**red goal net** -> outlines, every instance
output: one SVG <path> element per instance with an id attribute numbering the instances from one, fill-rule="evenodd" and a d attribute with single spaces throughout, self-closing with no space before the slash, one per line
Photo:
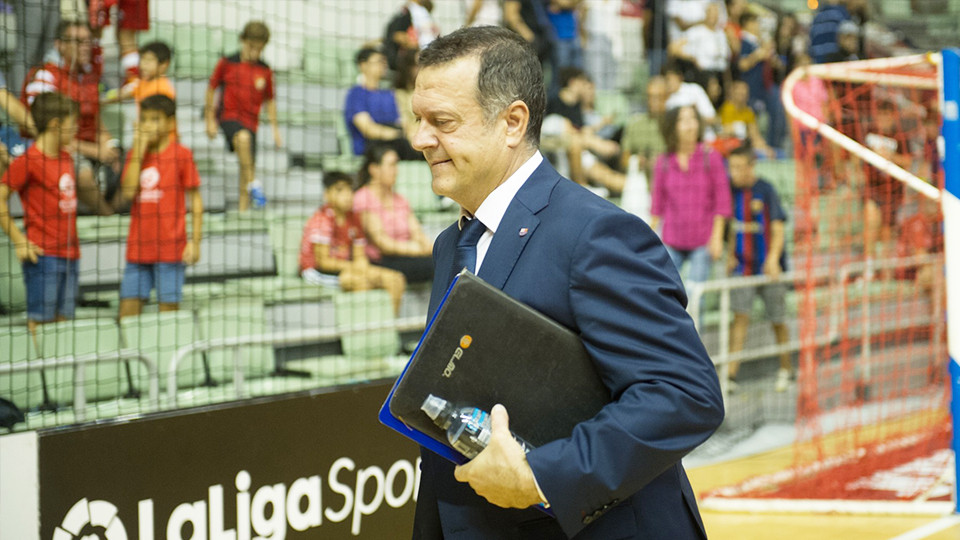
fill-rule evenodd
<path id="1" fill-rule="evenodd" d="M 936 55 L 919 56 L 813 66 L 795 71 L 784 85 L 784 104 L 791 117 L 796 162 L 793 267 L 805 276 L 797 285 L 799 350 L 796 434 L 791 465 L 782 471 L 708 493 L 705 497 L 728 507 L 865 512 L 949 512 L 953 481 L 944 309 L 943 241 L 939 194 L 944 182 L 938 141 L 940 117 Z"/>

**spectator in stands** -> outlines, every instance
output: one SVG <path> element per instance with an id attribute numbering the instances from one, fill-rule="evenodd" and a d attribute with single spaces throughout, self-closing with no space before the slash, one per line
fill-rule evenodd
<path id="1" fill-rule="evenodd" d="M 824 80 L 805 72 L 794 86 L 792 94 L 795 105 L 802 110 L 822 122 L 827 118 L 827 104 L 829 97 Z M 794 119 L 793 121 L 797 128 L 798 140 L 794 141 L 798 161 L 817 164 L 819 169 L 830 160 L 832 145 L 821 145 L 819 134 Z M 801 69 L 813 63 L 811 57 L 805 52 L 800 52 L 795 59 L 795 69 Z M 827 179 L 835 176 L 821 171 L 818 177 L 818 185 L 823 188 L 831 184 Z"/>
<path id="2" fill-rule="evenodd" d="M 728 98 L 721 107 L 719 115 L 721 127 L 721 132 L 718 140 L 725 149 L 729 143 L 731 149 L 739 147 L 745 143 L 755 147 L 757 152 L 771 159 L 776 157 L 774 150 L 768 146 L 761 135 L 758 127 L 755 113 L 748 103 L 749 95 L 749 87 L 745 81 L 736 81 L 732 83 Z M 721 149 L 721 153 L 727 153 Z"/>
<path id="3" fill-rule="evenodd" d="M 702 143 L 703 124 L 694 106 L 684 106 L 666 110 L 661 127 L 668 152 L 660 156 L 655 164 L 651 209 L 651 226 L 656 232 L 662 224 L 661 237 L 678 271 L 682 270 L 683 262 L 690 261 L 690 267 L 685 280 L 687 284 L 706 281 L 710 276 L 712 261 L 723 255 L 723 234 L 725 221 L 731 214 L 730 189 L 722 156 Z"/>
<path id="4" fill-rule="evenodd" d="M 4 2 L 13 8 L 16 16 L 15 22 L 15 47 L 9 59 L 9 82 L 15 90 L 25 81 L 30 68 L 46 63 L 45 54 L 55 46 L 56 40 L 60 35 L 61 15 L 61 0 L 26 0 L 10 1 Z M 3 34 L 14 33 L 9 27 L 3 27 Z"/>
<path id="5" fill-rule="evenodd" d="M 782 148 L 787 132 L 786 114 L 782 103 L 781 92 L 782 84 L 786 77 L 795 67 L 796 56 L 807 50 L 807 44 L 805 36 L 801 35 L 799 24 L 795 16 L 788 14 L 779 16 L 774 38 L 775 54 L 770 57 L 771 75 L 771 85 L 768 90 L 768 99 L 766 104 L 769 115 L 768 127 L 766 137 L 767 145 L 774 148 Z"/>
<path id="6" fill-rule="evenodd" d="M 585 124 L 583 107 L 585 101 L 592 90 L 592 84 L 585 72 L 577 68 L 566 68 L 559 73 L 561 87 L 557 96 L 548 100 L 541 134 L 546 148 L 562 151 L 567 159 L 571 179 L 583 185 L 595 184 L 602 187 L 601 194 L 620 193 L 624 187 L 625 176 L 611 167 L 603 161 L 611 158 L 618 159 L 620 155 L 619 145 L 613 141 L 599 137 L 593 128 Z"/>
<path id="7" fill-rule="evenodd" d="M 300 258 L 301 277 L 313 284 L 336 286 L 345 291 L 355 291 L 373 289 L 385 289 L 391 297 L 395 313 L 399 313 L 400 304 L 406 285 L 404 275 L 400 272 L 371 264 L 366 254 L 366 241 L 360 221 L 353 211 L 353 177 L 341 172 L 331 171 L 324 174 L 324 205 L 314 213 L 305 226 L 301 243 Z"/>
<path id="8" fill-rule="evenodd" d="M 728 45 L 731 51 L 731 59 L 735 59 L 739 57 L 742 32 L 740 25 L 741 16 L 745 13 L 749 6 L 747 0 L 725 0 L 728 17 L 724 30 L 727 38 Z M 736 62 L 730 63 L 731 72 L 731 76 L 734 80 L 739 78 L 739 72 L 736 66 Z"/>
<path id="9" fill-rule="evenodd" d="M 5 125 L 0 120 L 0 177 L 9 165 L 11 160 L 17 158 L 26 151 L 27 141 L 21 137 L 19 130 L 24 130 L 31 136 L 36 136 L 36 129 L 28 110 L 17 98 L 14 94 L 8 91 L 6 87 L 6 80 L 0 72 L 0 109 L 17 127 Z"/>
<path id="10" fill-rule="evenodd" d="M 842 22 L 851 20 L 851 15 L 847 8 L 848 0 L 824 0 L 820 5 L 819 9 L 810 26 L 809 34 L 810 44 L 809 52 L 815 63 L 823 63 L 827 62 L 828 57 L 835 54 L 840 50 L 837 33 L 839 26 Z"/>
<path id="11" fill-rule="evenodd" d="M 394 190 L 397 177 L 398 156 L 393 149 L 383 145 L 372 145 L 365 151 L 365 158 L 358 175 L 360 187 L 353 195 L 353 212 L 359 216 L 367 241 L 366 252 L 369 260 L 378 265 L 401 272 L 409 283 L 428 282 L 433 278 L 432 242 L 424 233 L 408 201 Z"/>
<path id="12" fill-rule="evenodd" d="M 176 107 L 174 100 L 167 96 L 158 94 L 145 98 L 140 105 L 139 120 L 123 174 L 122 193 L 124 200 L 133 202 L 127 245 L 126 264 L 120 290 L 119 318 L 140 314 L 143 306 L 149 299 L 151 290 L 155 288 L 160 311 L 177 310 L 182 297 L 185 267 L 199 261 L 202 235 L 203 205 L 199 190 L 200 178 L 190 150 L 183 146 L 172 136 L 175 127 Z M 186 218 L 186 199 L 190 200 L 191 238 L 187 239 Z"/>
<path id="13" fill-rule="evenodd" d="M 556 76 L 552 64 L 552 55 L 555 39 L 547 13 L 546 0 L 503 0 L 503 14 L 504 26 L 516 32 L 533 46 L 541 63 L 552 76 Z"/>
<path id="14" fill-rule="evenodd" d="M 76 157 L 76 182 L 81 185 L 89 185 L 95 182 L 102 164 L 119 173 L 119 143 L 100 122 L 99 86 L 102 70 L 102 58 L 92 54 L 93 39 L 89 28 L 84 22 L 62 21 L 58 29 L 58 37 L 54 44 L 58 54 L 57 61 L 51 61 L 31 70 L 24 82 L 21 100 L 26 105 L 31 105 L 36 96 L 45 92 L 60 92 L 79 104 L 79 113 L 77 139 L 68 146 L 68 151 Z M 117 185 L 110 178 L 105 191 L 108 199 L 113 199 Z"/>
<path id="15" fill-rule="evenodd" d="M 69 319 L 74 315 L 77 290 L 79 247 L 76 225 L 77 199 L 107 215 L 112 212 L 90 176 L 81 181 L 75 175 L 74 162 L 67 148 L 73 143 L 78 127 L 78 105 L 66 96 L 55 93 L 42 93 L 35 96 L 31 112 L 39 133 L 35 143 L 22 155 L 13 161 L 0 180 L 0 226 L 9 237 L 15 249 L 17 259 L 21 262 L 27 291 L 27 307 L 28 327 L 33 331 L 38 324 Z M 17 192 L 24 210 L 24 226 L 26 234 L 17 226 L 10 215 L 8 201 L 12 192 Z"/>
<path id="16" fill-rule="evenodd" d="M 626 169 L 630 156 L 639 156 L 638 167 L 645 170 L 648 178 L 652 178 L 652 166 L 655 158 L 667 150 L 659 128 L 662 117 L 666 109 L 667 87 L 663 76 L 655 76 L 648 81 L 646 92 L 647 97 L 646 112 L 632 116 L 626 123 L 621 140 L 622 153 L 621 166 Z"/>
<path id="17" fill-rule="evenodd" d="M 668 17 L 666 13 L 666 1 L 660 0 L 645 0 L 642 19 L 643 29 L 643 43 L 649 65 L 649 72 L 651 76 L 657 76 L 662 74 L 663 68 L 667 61 L 667 49 L 669 44 L 668 31 Z"/>
<path id="18" fill-rule="evenodd" d="M 757 115 L 767 109 L 766 104 L 769 98 L 764 73 L 768 69 L 770 60 L 775 54 L 775 43 L 771 40 L 761 39 L 759 18 L 753 13 L 747 12 L 741 18 L 740 24 L 742 29 L 740 53 L 737 63 L 740 74 L 740 79 L 748 84 L 749 90 L 749 104 Z"/>
<path id="19" fill-rule="evenodd" d="M 413 54 L 425 47 L 440 35 L 439 28 L 433 20 L 431 14 L 433 7 L 433 0 L 407 0 L 398 13 L 393 16 L 387 25 L 383 39 L 383 51 L 389 67 L 393 70 L 397 69 L 401 57 L 408 54 Z"/>
<path id="20" fill-rule="evenodd" d="M 547 7 L 547 16 L 550 23 L 554 39 L 552 54 L 552 66 L 557 74 L 565 68 L 571 67 L 580 69 L 584 69 L 582 40 L 586 40 L 586 33 L 585 19 L 587 7 L 583 0 L 549 0 Z M 554 95 L 559 89 L 559 82 L 558 77 L 552 77 L 551 86 L 548 90 L 548 97 Z"/>
<path id="21" fill-rule="evenodd" d="M 771 282 L 755 287 L 732 289 L 731 294 L 731 309 L 735 315 L 730 334 L 730 355 L 742 350 L 745 344 L 755 296 L 759 295 L 763 299 L 767 321 L 771 322 L 777 345 L 785 345 L 789 339 L 789 330 L 785 323 L 785 298 L 789 284 L 779 281 L 780 274 L 786 270 L 785 231 L 786 216 L 776 189 L 764 179 L 757 178 L 754 171 L 755 155 L 749 145 L 744 145 L 732 151 L 728 159 L 732 189 L 733 209 L 727 255 L 728 274 L 732 276 L 745 276 L 766 275 Z M 780 354 L 780 365 L 774 389 L 780 392 L 787 390 L 792 373 L 790 353 L 784 352 Z M 739 362 L 730 362 L 729 367 L 729 379 L 734 385 L 739 371 Z"/>
<path id="22" fill-rule="evenodd" d="M 859 41 L 860 29 L 858 25 L 851 20 L 846 20 L 839 24 L 836 32 L 837 38 L 838 49 L 834 52 L 825 56 L 824 62 L 827 63 L 851 61 L 855 61 L 861 59 L 859 55 Z"/>
<path id="23" fill-rule="evenodd" d="M 918 202 L 918 211 L 905 219 L 899 226 L 896 245 L 896 257 L 903 258 L 944 252 L 943 229 L 943 217 L 940 212 L 940 206 L 936 201 L 920 195 Z M 939 305 L 943 298 L 943 274 L 941 265 L 925 264 L 916 266 L 896 269 L 895 278 L 902 280 L 913 280 L 917 286 L 931 301 L 931 310 L 937 317 L 942 315 L 943 306 Z"/>
<path id="24" fill-rule="evenodd" d="M 720 2 L 710 2 L 706 7 L 704 20 L 686 29 L 679 38 L 670 44 L 669 49 L 672 56 L 691 63 L 693 67 L 693 80 L 705 90 L 714 105 L 722 100 L 722 88 L 724 77 L 729 67 L 729 61 L 731 53 L 724 30 L 720 23 Z"/>
<path id="25" fill-rule="evenodd" d="M 666 84 L 667 94 L 666 106 L 667 110 L 685 106 L 693 106 L 697 109 L 698 117 L 703 124 L 703 128 L 708 138 L 712 138 L 714 133 L 713 128 L 717 121 L 715 108 L 705 90 L 698 84 L 685 82 L 682 67 L 677 62 L 669 61 L 664 69 L 664 79 Z"/>
<path id="26" fill-rule="evenodd" d="M 225 137 L 228 150 L 237 153 L 239 164 L 239 211 L 245 212 L 251 201 L 256 208 L 261 208 L 267 203 L 262 183 L 255 178 L 256 137 L 261 106 L 265 104 L 272 129 L 274 143 L 279 149 L 283 144 L 279 129 L 274 91 L 273 73 L 269 66 L 261 60 L 261 55 L 270 38 L 269 28 L 261 21 L 251 21 L 246 23 L 240 35 L 240 51 L 232 55 L 219 60 L 210 79 L 205 100 L 205 115 L 207 135 L 212 139 L 216 137 L 218 123 Z M 214 106 L 215 94 L 219 87 L 221 91 L 219 102 Z"/>
<path id="27" fill-rule="evenodd" d="M 399 61 L 394 80 L 394 95 L 400 119 L 400 124 L 404 133 L 404 138 L 409 142 L 417 127 L 416 118 L 412 109 L 412 96 L 418 71 L 419 71 L 418 60 L 419 53 L 410 55 L 405 55 Z"/>
<path id="28" fill-rule="evenodd" d="M 463 0 L 466 10 L 466 16 L 464 26 L 500 26 L 502 22 L 502 0 Z"/>
<path id="29" fill-rule="evenodd" d="M 356 55 L 356 64 L 360 72 L 360 83 L 348 91 L 344 107 L 344 121 L 351 136 L 354 155 L 363 155 L 368 141 L 384 141 L 396 150 L 401 159 L 410 160 L 422 159 L 421 154 L 413 149 L 405 136 L 397 100 L 392 90 L 380 88 L 380 82 L 384 75 L 387 67 L 383 54 L 373 47 L 364 47 Z"/>
<path id="30" fill-rule="evenodd" d="M 149 0 L 88 0 L 89 8 L 89 19 L 90 27 L 99 39 L 103 28 L 111 23 L 110 16 L 110 8 L 116 5 L 117 13 L 116 34 L 120 52 L 120 66 L 124 73 L 124 84 L 129 84 L 139 77 L 139 53 L 137 43 L 137 33 L 149 29 Z"/>
<path id="31" fill-rule="evenodd" d="M 171 51 L 168 45 L 160 41 L 153 41 L 140 48 L 139 53 L 139 59 L 138 76 L 118 91 L 108 92 L 104 102 L 106 103 L 133 99 L 139 105 L 145 97 L 160 94 L 175 99 L 175 88 L 166 75 L 171 63 Z"/>
<path id="32" fill-rule="evenodd" d="M 864 164 L 865 174 L 864 228 L 864 253 L 868 260 L 874 256 L 880 242 L 880 249 L 889 249 L 893 228 L 896 223 L 898 211 L 903 204 L 904 198 L 904 184 L 870 164 Z M 863 142 L 867 148 L 900 167 L 909 170 L 912 160 L 908 141 L 903 126 L 899 125 L 896 106 L 893 102 L 885 100 L 878 104 L 873 123 L 868 129 Z"/>

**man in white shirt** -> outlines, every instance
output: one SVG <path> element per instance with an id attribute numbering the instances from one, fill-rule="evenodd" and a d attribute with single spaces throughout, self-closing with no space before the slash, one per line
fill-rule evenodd
<path id="1" fill-rule="evenodd" d="M 677 63 L 669 62 L 664 70 L 664 74 L 668 95 L 666 106 L 666 110 L 684 106 L 694 106 L 705 125 L 705 140 L 711 141 L 715 135 L 715 129 L 717 122 L 716 111 L 706 91 L 699 84 L 684 82 L 683 70 Z"/>
<path id="2" fill-rule="evenodd" d="M 711 86 L 719 90 L 724 74 L 728 69 L 731 50 L 723 27 L 720 23 L 720 2 L 712 2 L 707 5 L 704 22 L 686 29 L 681 38 L 670 45 L 670 51 L 672 55 L 692 62 L 696 68 L 697 73 L 695 79 L 710 95 Z"/>

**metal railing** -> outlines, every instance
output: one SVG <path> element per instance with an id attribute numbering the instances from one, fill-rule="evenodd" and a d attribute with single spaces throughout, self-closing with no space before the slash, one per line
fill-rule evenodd
<path id="1" fill-rule="evenodd" d="M 181 362 L 192 354 L 217 349 L 233 349 L 233 381 L 236 398 L 242 398 L 244 377 L 241 349 L 248 346 L 278 345 L 291 346 L 335 340 L 345 335 L 381 330 L 410 331 L 424 329 L 424 317 L 417 316 L 352 326 L 347 328 L 325 328 L 313 330 L 304 329 L 245 336 L 200 340 L 179 348 L 170 359 L 169 364 L 167 387 L 167 407 L 174 409 L 177 405 L 177 369 Z"/>
<path id="2" fill-rule="evenodd" d="M 85 366 L 92 364 L 110 362 L 135 360 L 145 365 L 148 373 L 148 403 L 155 409 L 159 409 L 159 374 L 157 366 L 151 359 L 132 349 L 124 349 L 119 351 L 107 353 L 94 353 L 82 355 L 37 359 L 7 364 L 0 364 L 0 375 L 64 367 L 74 367 L 73 392 L 74 400 L 73 405 L 74 415 L 77 421 L 84 421 L 86 417 L 87 400 L 84 386 L 86 382 Z"/>
<path id="3" fill-rule="evenodd" d="M 820 346 L 835 342 L 842 337 L 851 337 L 842 330 L 841 320 L 849 308 L 845 291 L 853 275 L 862 274 L 861 286 L 866 288 L 873 279 L 873 271 L 938 264 L 943 265 L 943 254 L 929 254 L 902 258 L 893 258 L 851 262 L 843 264 L 838 268 L 818 267 L 809 272 L 796 270 L 783 273 L 775 280 L 766 275 L 729 277 L 690 284 L 687 310 L 700 331 L 700 315 L 704 294 L 718 291 L 720 295 L 719 309 L 718 350 L 711 358 L 718 369 L 724 395 L 728 394 L 729 366 L 730 362 L 752 361 L 780 354 L 800 351 L 802 344 L 800 340 L 792 340 L 785 343 L 745 349 L 733 354 L 729 353 L 731 320 L 730 295 L 732 290 L 759 286 L 776 282 L 787 282 L 794 283 L 810 280 L 820 283 L 827 282 L 827 286 L 835 292 L 830 296 L 836 299 L 842 298 L 843 302 L 831 302 L 828 313 L 828 330 L 815 338 L 813 345 Z M 863 307 L 861 327 L 861 356 L 865 369 L 869 369 L 870 337 L 875 333 L 884 332 L 904 326 L 904 323 L 877 327 L 870 326 L 870 294 L 866 289 L 861 300 Z M 934 334 L 939 340 L 939 331 Z"/>

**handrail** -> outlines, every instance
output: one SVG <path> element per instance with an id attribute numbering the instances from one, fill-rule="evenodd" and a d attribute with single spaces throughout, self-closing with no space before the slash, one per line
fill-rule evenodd
<path id="1" fill-rule="evenodd" d="M 377 330 L 389 330 L 406 331 L 423 329 L 425 325 L 423 316 L 416 316 L 356 325 L 346 328 L 302 329 L 233 337 L 197 340 L 176 350 L 169 362 L 167 393 L 169 407 L 177 407 L 177 367 L 189 354 L 216 349 L 234 349 L 233 361 L 234 373 L 233 381 L 237 398 L 242 397 L 243 373 L 239 352 L 241 347 L 255 345 L 295 345 L 335 339 L 345 335 Z"/>
<path id="2" fill-rule="evenodd" d="M 730 317 L 730 292 L 734 289 L 758 286 L 776 282 L 770 277 L 764 274 L 752 276 L 735 276 L 690 284 L 688 309 L 699 331 L 699 314 L 703 295 L 708 292 L 721 292 L 720 307 L 719 350 L 711 359 L 718 368 L 725 396 L 730 363 L 768 357 L 775 354 L 800 350 L 801 342 L 796 340 L 780 345 L 762 347 L 749 350 L 745 349 L 734 354 L 729 354 Z M 933 264 L 942 260 L 943 254 L 927 254 L 908 257 L 854 261 L 843 264 L 836 269 L 824 266 L 818 267 L 811 272 L 795 270 L 781 274 L 776 281 L 781 282 L 795 282 L 811 278 L 818 281 L 830 279 L 833 288 L 842 289 L 852 274 L 865 271 L 866 282 L 872 280 L 873 270 L 898 268 Z M 833 342 L 839 337 L 838 320 L 831 311 L 828 330 L 813 341 L 815 345 L 823 345 Z M 861 338 L 869 345 L 870 328 L 865 315 Z M 843 311 L 845 306 L 830 305 L 837 311 Z M 866 295 L 863 301 L 869 311 L 869 299 Z M 868 347 L 865 354 L 870 352 Z"/>
<path id="3" fill-rule="evenodd" d="M 149 358 L 134 349 L 122 349 L 118 351 L 103 353 L 92 353 L 81 355 L 74 355 L 52 358 L 43 358 L 18 362 L 10 364 L 0 364 L 0 374 L 10 374 L 23 371 L 40 370 L 59 367 L 74 367 L 74 413 L 77 420 L 82 421 L 86 419 L 85 374 L 83 368 L 87 365 L 110 361 L 136 360 L 145 365 L 148 372 L 148 400 L 154 409 L 159 409 L 159 373 L 157 365 Z"/>

